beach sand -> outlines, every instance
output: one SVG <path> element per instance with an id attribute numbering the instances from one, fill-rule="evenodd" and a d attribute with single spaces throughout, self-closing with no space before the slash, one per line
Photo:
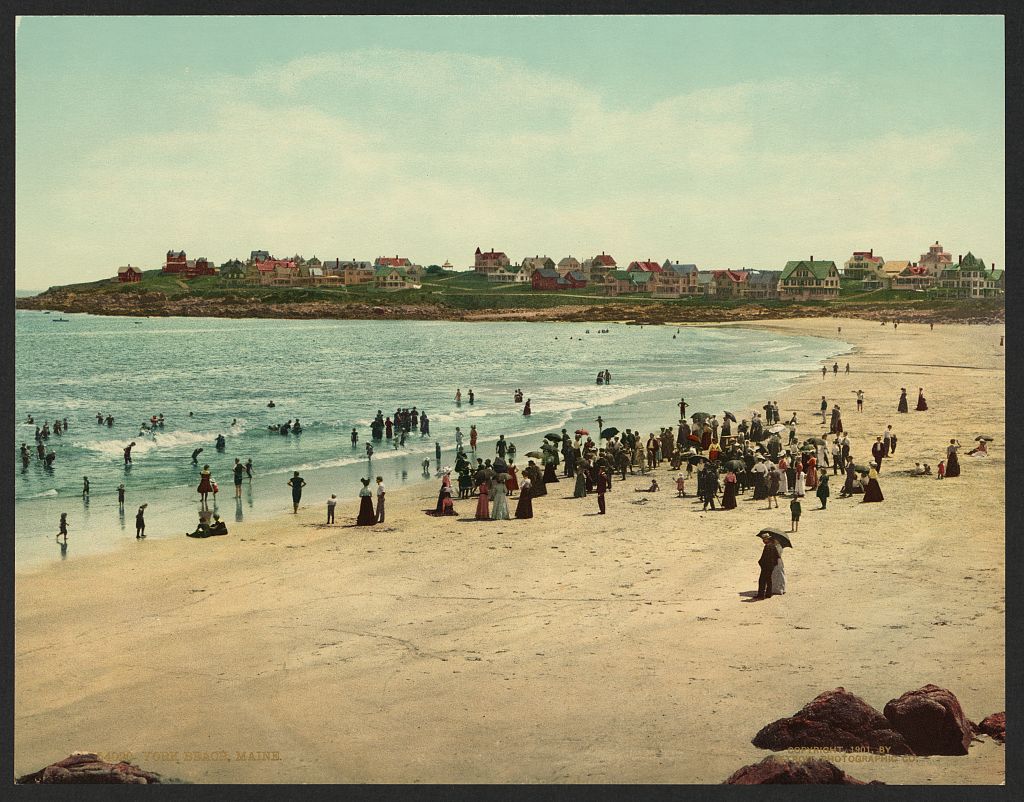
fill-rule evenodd
<path id="1" fill-rule="evenodd" d="M 753 603 L 762 525 L 789 529 L 788 500 L 770 511 L 743 495 L 736 511 L 702 513 L 692 498 L 676 499 L 669 468 L 656 472 L 664 493 L 634 494 L 649 478 L 614 483 L 605 517 L 598 516 L 596 499 L 573 500 L 570 481 L 550 486 L 531 521 L 475 522 L 475 501 L 456 500 L 459 519 L 427 517 L 436 499 L 436 482 L 389 494 L 387 524 L 373 528 L 354 528 L 356 489 L 339 504 L 339 526 L 322 526 L 325 493 L 307 497 L 301 510 L 267 523 L 237 525 L 226 538 L 128 542 L 115 554 L 59 563 L 16 574 L 15 772 L 20 776 L 80 749 L 124 756 L 147 769 L 194 782 L 520 782 L 719 783 L 738 768 L 771 754 L 749 743 L 761 726 L 797 710 L 819 693 L 842 685 L 880 710 L 888 700 L 929 682 L 952 690 L 974 722 L 1004 708 L 1004 349 L 998 346 L 1003 326 L 901 324 L 898 330 L 869 321 L 809 319 L 760 324 L 781 332 L 840 336 L 856 346 L 850 375 L 805 377 L 778 399 L 784 421 L 796 409 L 803 437 L 822 433 L 814 418 L 822 395 L 840 403 L 856 461 L 866 463 L 873 438 L 892 422 L 900 441 L 879 475 L 885 503 L 838 499 L 838 480 L 826 512 L 808 494 L 793 550 L 785 550 L 788 594 Z M 837 763 L 856 778 L 892 783 L 998 784 L 1004 779 L 1004 747 L 985 738 L 965 756 Z M 937 465 L 951 436 L 969 448 L 980 432 L 996 437 L 988 459 L 962 456 L 963 476 L 944 481 L 895 475 L 922 460 Z M 896 414 L 900 386 L 907 387 L 912 411 L 921 386 L 931 407 L 927 413 Z M 865 411 L 855 413 L 856 389 L 865 390 Z"/>

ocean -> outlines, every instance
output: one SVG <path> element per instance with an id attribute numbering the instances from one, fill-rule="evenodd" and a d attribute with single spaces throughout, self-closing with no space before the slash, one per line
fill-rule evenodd
<path id="1" fill-rule="evenodd" d="M 135 509 L 147 502 L 147 537 L 180 537 L 197 522 L 199 468 L 207 462 L 220 488 L 216 507 L 234 533 L 251 520 L 291 511 L 288 477 L 298 469 L 307 482 L 302 503 L 320 505 L 333 492 L 340 498 L 338 520 L 354 518 L 360 477 L 382 475 L 393 494 L 405 484 L 423 480 L 422 460 L 429 459 L 433 482 L 435 440 L 443 446 L 442 465 L 454 463 L 454 427 L 463 429 L 467 451 L 471 424 L 479 431 L 478 455 L 492 458 L 499 433 L 517 445 L 519 464 L 547 433 L 584 428 L 597 435 L 597 416 L 608 426 L 648 430 L 677 423 L 679 397 L 686 396 L 688 412 L 733 410 L 740 418 L 830 357 L 849 352 L 851 346 L 837 339 L 782 335 L 751 328 L 640 326 L 618 324 L 102 317 L 20 310 L 16 311 L 15 553 L 18 566 L 102 552 L 133 536 Z M 364 452 L 374 414 L 414 406 L 429 414 L 431 437 L 412 436 L 402 449 L 380 442 L 369 465 Z M 34 427 L 24 422 L 30 414 L 39 423 L 67 417 L 70 430 L 46 442 L 58 455 L 51 471 L 34 458 Z M 230 469 L 235 457 L 253 460 L 255 477 L 236 503 Z M 60 512 L 69 513 L 69 548 L 62 554 L 54 541 Z M 267 427 L 299 418 L 303 433 L 283 437 Z M 140 423 L 159 413 L 165 416 L 165 428 L 140 436 Z M 518 387 L 530 398 L 533 414 L 527 419 L 512 397 Z M 17 449 L 23 441 L 33 450 L 31 465 L 22 470 Z M 118 514 L 116 487 L 126 484 L 126 512 Z M 123 447 L 135 440 L 132 467 L 123 466 Z M 81 496 L 83 475 L 90 477 L 91 493 L 87 503 Z M 612 384 L 596 386 L 597 372 L 608 369 Z M 96 413 L 115 417 L 114 427 L 96 424 Z M 227 439 L 224 452 L 214 450 L 219 433 Z M 357 448 L 349 442 L 353 426 L 360 432 Z M 191 451 L 201 447 L 198 467 L 191 464 Z M 453 402 L 457 387 L 464 394 L 461 407 Z"/>

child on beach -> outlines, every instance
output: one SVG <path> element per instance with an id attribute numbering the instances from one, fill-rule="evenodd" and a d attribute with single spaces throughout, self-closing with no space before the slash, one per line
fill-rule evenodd
<path id="1" fill-rule="evenodd" d="M 119 485 L 117 490 L 119 510 L 123 512 L 124 508 L 125 496 L 125 487 L 123 483 Z"/>
<path id="2" fill-rule="evenodd" d="M 798 531 L 798 525 L 802 510 L 799 498 L 795 497 L 790 501 L 791 519 L 791 531 Z"/>
<path id="3" fill-rule="evenodd" d="M 677 497 L 685 497 L 685 475 L 681 473 L 676 476 Z"/>
<path id="4" fill-rule="evenodd" d="M 938 464 L 937 471 L 937 478 L 941 480 L 945 477 L 945 461 L 941 459 Z"/>
<path id="5" fill-rule="evenodd" d="M 63 535 L 65 545 L 67 542 L 68 529 L 67 524 L 67 513 L 61 513 L 59 524 L 59 532 L 56 538 L 58 542 Z"/>

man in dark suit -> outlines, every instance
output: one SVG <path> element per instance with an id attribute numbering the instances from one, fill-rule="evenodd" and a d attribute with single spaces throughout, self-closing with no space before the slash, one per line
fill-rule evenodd
<path id="1" fill-rule="evenodd" d="M 608 487 L 608 483 L 604 468 L 598 470 L 596 486 L 599 509 L 599 514 L 606 514 L 606 509 L 605 494 Z"/>
<path id="2" fill-rule="evenodd" d="M 756 599 L 761 600 L 772 597 L 772 573 L 779 559 L 774 539 L 769 535 L 760 535 L 764 545 L 759 561 L 760 571 L 758 582 L 758 590 Z"/>
<path id="3" fill-rule="evenodd" d="M 880 436 L 876 438 L 876 442 L 872 445 L 871 450 L 872 456 L 875 463 L 876 471 L 880 471 L 883 457 L 885 456 L 886 449 Z"/>

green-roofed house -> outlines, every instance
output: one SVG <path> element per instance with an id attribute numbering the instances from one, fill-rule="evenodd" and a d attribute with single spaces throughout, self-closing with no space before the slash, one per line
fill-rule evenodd
<path id="1" fill-rule="evenodd" d="M 813 255 L 809 260 L 789 261 L 781 273 L 779 281 L 779 297 L 783 300 L 824 300 L 838 298 L 840 287 L 840 275 L 834 261 L 813 260 Z"/>
<path id="2" fill-rule="evenodd" d="M 410 281 L 405 269 L 398 267 L 379 265 L 374 268 L 374 288 L 379 289 L 388 290 L 392 291 L 405 289 L 413 286 Z"/>
<path id="3" fill-rule="evenodd" d="M 955 297 L 976 298 L 997 296 L 1003 294 L 1005 286 L 1004 271 L 995 269 L 995 264 L 990 268 L 986 266 L 985 262 L 970 253 L 960 257 L 957 263 L 946 264 L 939 275 L 937 285 L 941 294 Z"/>
<path id="4" fill-rule="evenodd" d="M 622 294 L 651 293 L 655 285 L 655 273 L 650 272 L 621 270 L 616 269 L 607 273 L 601 282 L 604 293 L 609 296 L 617 296 Z"/>

